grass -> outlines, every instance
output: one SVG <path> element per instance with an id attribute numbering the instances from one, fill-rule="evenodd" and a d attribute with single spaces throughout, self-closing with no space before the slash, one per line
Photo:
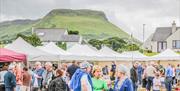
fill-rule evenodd
<path id="1" fill-rule="evenodd" d="M 153 56 L 159 54 L 155 52 L 149 53 L 145 52 L 147 53 L 144 53 L 144 55 L 149 56 Z"/>

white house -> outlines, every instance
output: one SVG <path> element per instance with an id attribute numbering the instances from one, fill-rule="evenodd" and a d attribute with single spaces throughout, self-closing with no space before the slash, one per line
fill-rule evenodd
<path id="1" fill-rule="evenodd" d="M 176 25 L 175 21 L 173 22 L 171 27 L 157 27 L 155 32 L 151 35 L 150 36 L 145 42 L 143 45 L 144 48 L 150 50 L 152 50 L 154 52 L 161 52 L 167 49 L 171 49 L 175 51 L 180 51 L 180 27 L 176 27 Z"/>
<path id="2" fill-rule="evenodd" d="M 53 43 L 62 42 L 67 44 L 67 48 L 68 48 L 74 45 L 74 44 L 81 43 L 82 41 L 82 37 L 79 35 L 68 35 L 67 29 L 61 28 L 36 28 L 38 29 L 33 29 L 33 33 L 35 33 L 40 39 L 43 43 L 44 44 L 48 44 L 50 42 L 55 42 Z"/>

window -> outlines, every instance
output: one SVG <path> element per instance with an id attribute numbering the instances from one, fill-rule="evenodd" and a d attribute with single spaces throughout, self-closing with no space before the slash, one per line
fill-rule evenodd
<path id="1" fill-rule="evenodd" d="M 160 52 L 166 49 L 167 49 L 167 42 L 165 41 L 159 41 L 158 44 L 158 52 Z"/>
<path id="2" fill-rule="evenodd" d="M 180 40 L 173 40 L 173 41 L 172 45 L 174 49 L 180 49 Z"/>

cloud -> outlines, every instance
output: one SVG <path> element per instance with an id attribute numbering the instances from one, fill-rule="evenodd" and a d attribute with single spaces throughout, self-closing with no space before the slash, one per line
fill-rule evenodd
<path id="1" fill-rule="evenodd" d="M 11 0 L 0 0 L 1 1 L 1 5 L 0 11 L 3 15 L 3 17 L 7 17 L 0 20 L 12 19 L 21 18 L 26 18 L 35 19 L 40 18 L 47 14 L 47 13 L 53 9 L 57 8 L 84 9 L 91 9 L 104 11 L 110 21 L 118 26 L 128 33 L 133 33 L 135 37 L 141 40 L 142 40 L 142 25 L 146 23 L 145 32 L 146 38 L 152 33 L 153 33 L 156 27 L 161 26 L 171 26 L 172 21 L 175 20 L 179 26 L 180 19 L 179 21 L 180 15 L 180 1 L 176 0 L 15 0 L 17 1 Z"/>

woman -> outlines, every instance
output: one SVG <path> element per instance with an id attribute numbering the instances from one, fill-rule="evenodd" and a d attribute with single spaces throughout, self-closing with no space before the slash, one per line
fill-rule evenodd
<path id="1" fill-rule="evenodd" d="M 93 76 L 92 80 L 93 84 L 93 91 L 108 91 L 107 83 L 105 81 L 101 80 L 102 73 L 101 75 L 102 71 L 101 73 L 101 67 L 96 65 L 95 65 L 93 69 Z"/>
<path id="2" fill-rule="evenodd" d="M 56 78 L 50 82 L 48 89 L 48 91 L 67 91 L 67 88 L 65 87 L 67 87 L 66 83 L 63 79 L 62 77 L 63 73 L 63 70 L 62 72 L 59 68 L 56 72 Z"/>
<path id="3" fill-rule="evenodd" d="M 118 78 L 115 82 L 114 91 L 134 91 L 133 88 L 132 81 L 128 78 L 127 73 L 128 71 L 126 66 L 122 65 L 121 64 L 118 68 L 117 77 Z"/>

